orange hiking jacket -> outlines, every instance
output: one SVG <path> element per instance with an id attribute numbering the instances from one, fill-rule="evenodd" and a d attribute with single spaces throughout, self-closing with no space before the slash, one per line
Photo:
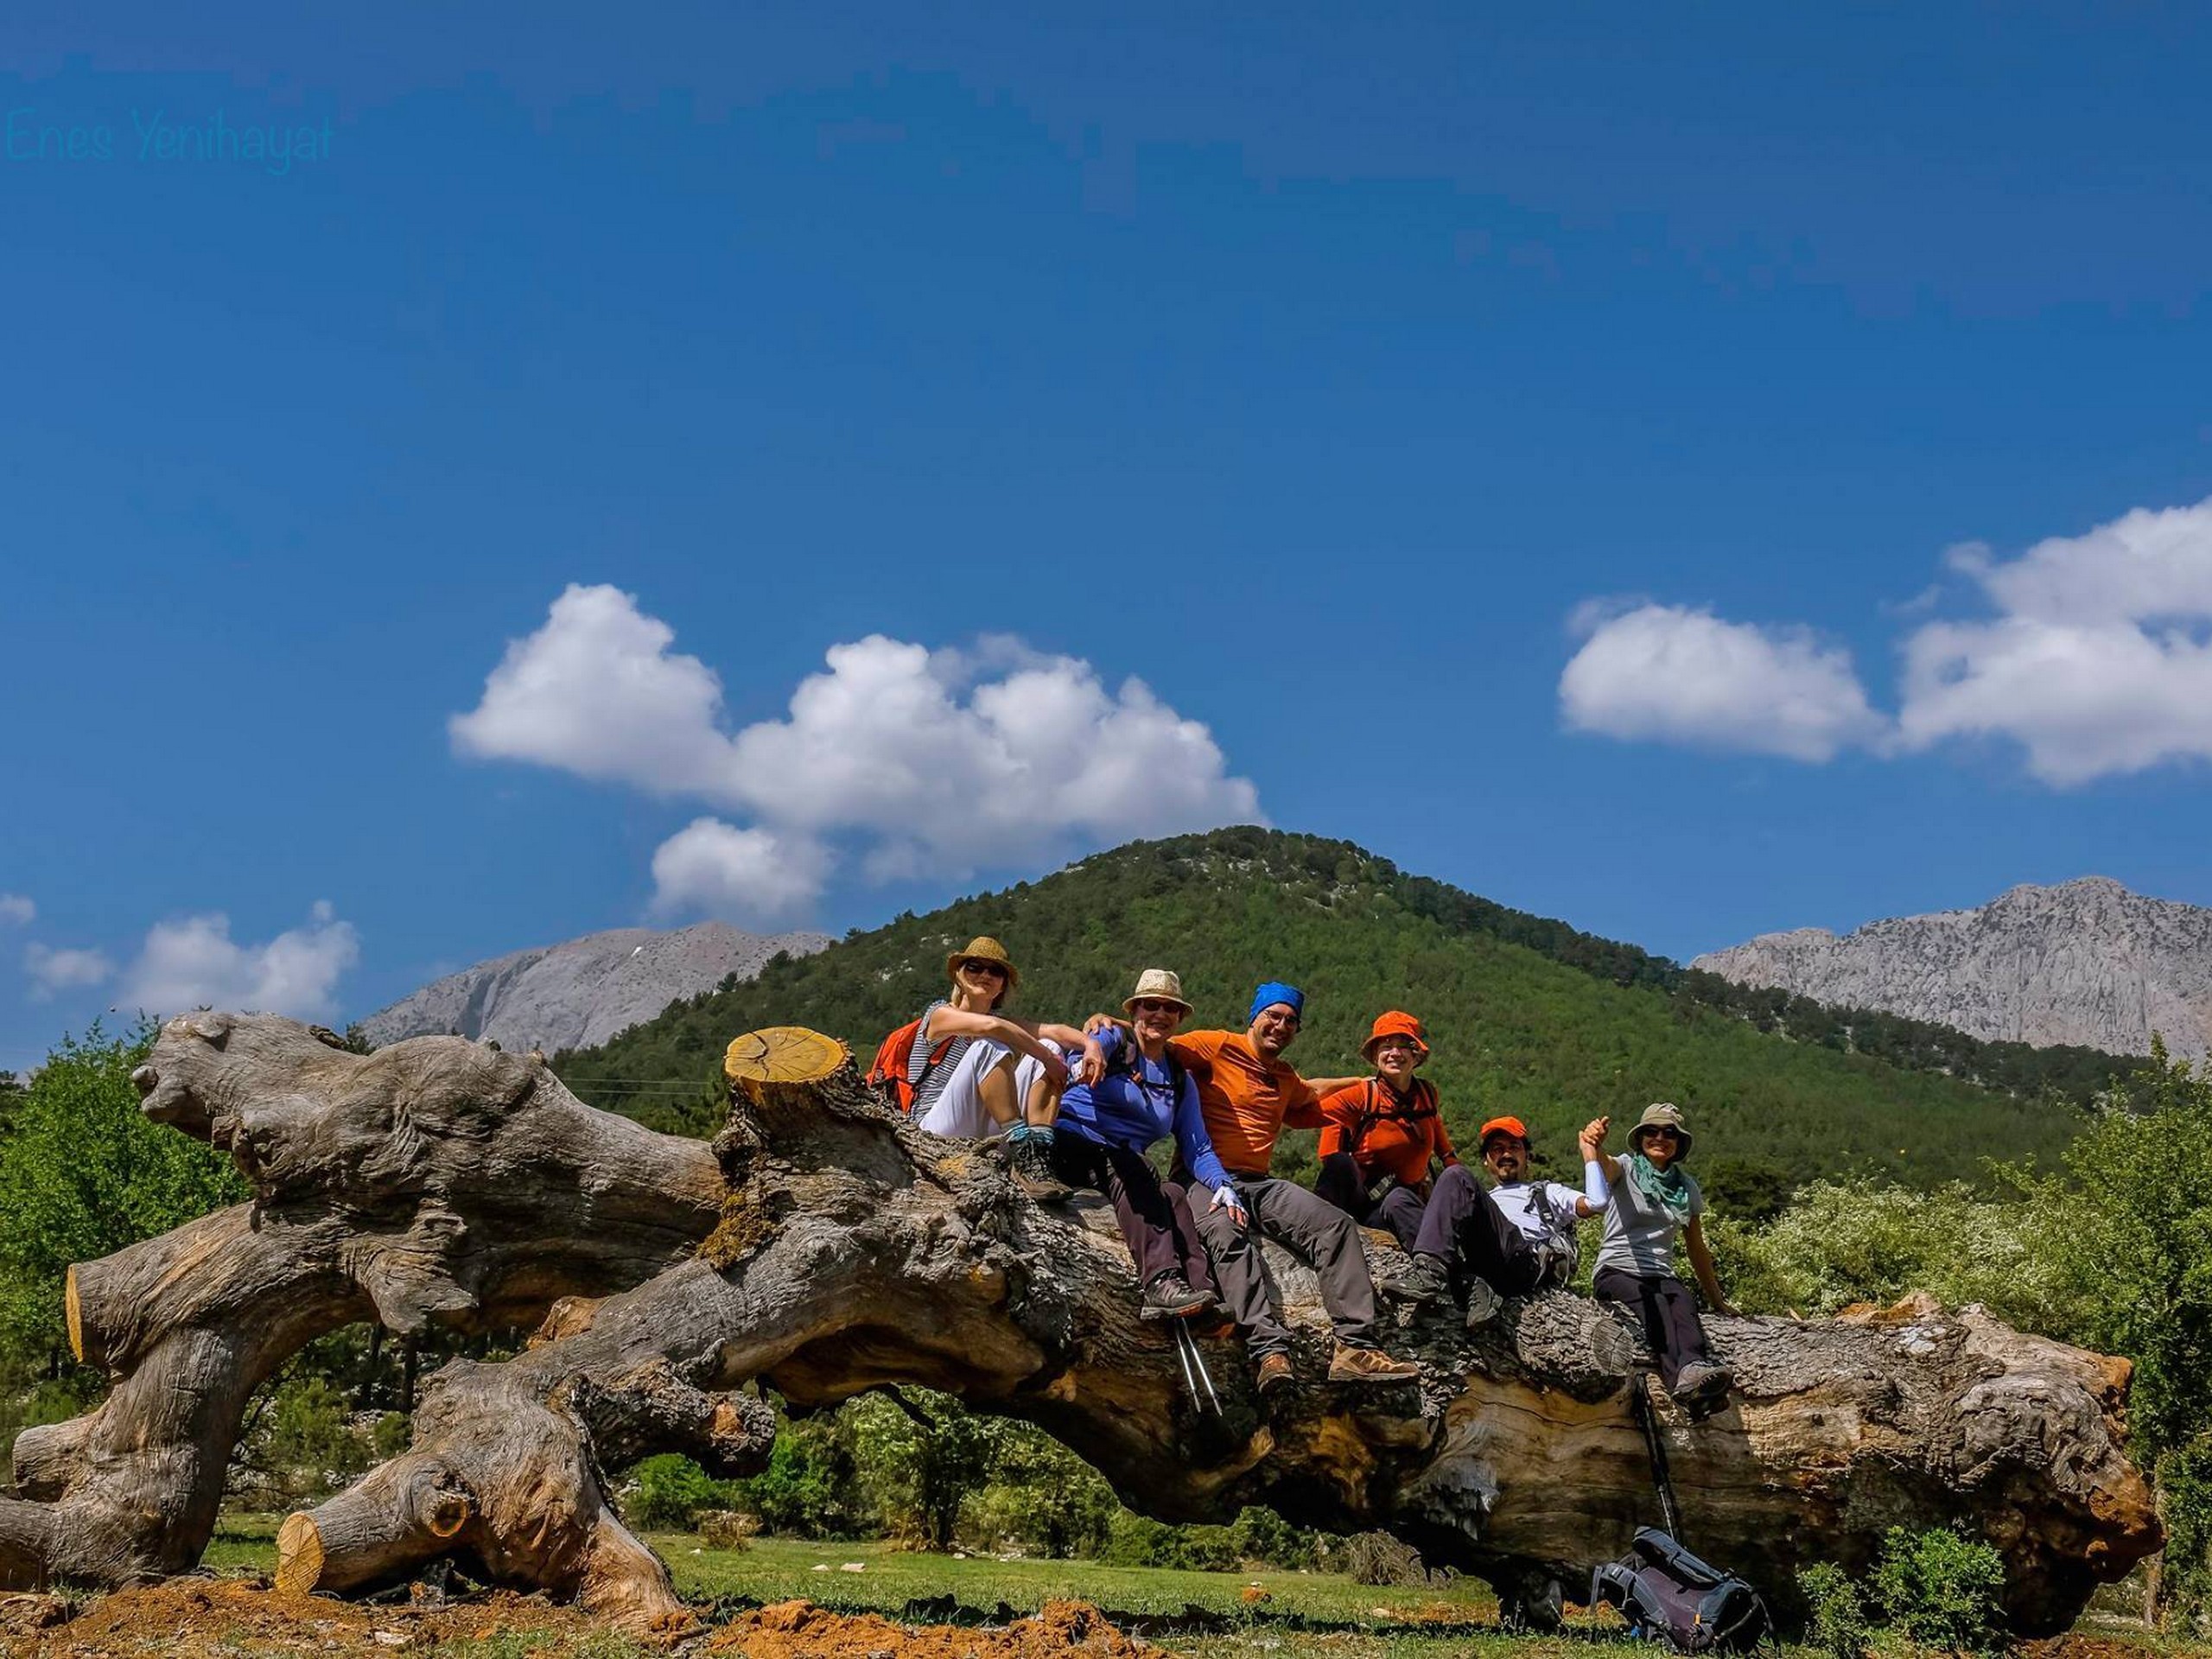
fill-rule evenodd
<path id="1" fill-rule="evenodd" d="M 1340 1152 L 1354 1154 L 1363 1181 L 1386 1171 L 1405 1185 L 1418 1185 L 1427 1179 L 1432 1157 L 1448 1166 L 1459 1162 L 1440 1112 L 1436 1090 L 1426 1082 L 1416 1079 L 1410 1096 L 1399 1096 L 1380 1078 L 1370 1078 L 1325 1096 L 1319 1103 L 1325 1119 L 1318 1151 L 1323 1159 Z"/>
<path id="2" fill-rule="evenodd" d="M 1269 1173 L 1274 1147 L 1282 1127 L 1321 1128 L 1324 1122 L 1314 1091 L 1287 1062 L 1262 1062 L 1245 1033 L 1202 1030 L 1173 1038 L 1168 1047 L 1196 1082 L 1206 1130 L 1222 1162 L 1232 1174 L 1263 1179 Z"/>

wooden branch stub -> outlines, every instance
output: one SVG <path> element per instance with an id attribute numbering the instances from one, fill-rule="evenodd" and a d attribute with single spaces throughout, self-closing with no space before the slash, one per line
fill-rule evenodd
<path id="1" fill-rule="evenodd" d="M 78 1281 L 78 1267 L 73 1263 L 66 1273 L 64 1301 L 67 1339 L 73 1357 L 80 1363 L 97 1363 L 95 1360 L 88 1358 L 86 1351 Z"/>
<path id="2" fill-rule="evenodd" d="M 311 1514 L 295 1511 L 282 1522 L 276 1538 L 278 1562 L 273 1580 L 279 1594 L 303 1597 L 312 1593 L 320 1581 L 325 1555 L 318 1529 Z"/>
<path id="3" fill-rule="evenodd" d="M 825 1081 L 851 1060 L 850 1050 L 841 1040 L 804 1027 L 774 1027 L 747 1033 L 731 1041 L 725 1054 L 724 1072 L 728 1081 L 758 1105 L 779 1085 L 811 1085 Z"/>

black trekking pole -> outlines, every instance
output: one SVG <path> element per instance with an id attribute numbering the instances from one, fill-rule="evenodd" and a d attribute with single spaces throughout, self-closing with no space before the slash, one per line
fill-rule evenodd
<path id="1" fill-rule="evenodd" d="M 1681 1522 L 1656 1411 L 1649 1395 L 1654 1376 L 1647 1371 L 1638 1371 L 1630 1406 L 1643 1432 L 1661 1510 L 1663 1530 L 1671 1537 L 1681 1542 Z"/>

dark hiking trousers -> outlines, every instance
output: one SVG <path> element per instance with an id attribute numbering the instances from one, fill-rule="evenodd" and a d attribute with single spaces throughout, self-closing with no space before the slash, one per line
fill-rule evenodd
<path id="1" fill-rule="evenodd" d="M 1672 1274 L 1638 1275 L 1616 1267 L 1600 1268 L 1593 1277 L 1593 1288 L 1598 1298 L 1622 1305 L 1638 1317 L 1647 1346 L 1656 1363 L 1662 1384 L 1672 1391 L 1679 1371 L 1692 1363 L 1709 1361 L 1710 1355 L 1694 1301 L 1686 1284 Z"/>
<path id="2" fill-rule="evenodd" d="M 1415 1249 L 1425 1205 L 1418 1192 L 1393 1179 L 1381 1197 L 1370 1200 L 1368 1184 L 1363 1180 L 1357 1161 L 1350 1153 L 1338 1153 L 1325 1158 L 1314 1189 L 1317 1194 L 1351 1217 L 1357 1224 L 1388 1229 L 1404 1249 Z"/>
<path id="3" fill-rule="evenodd" d="M 1494 1198 L 1465 1166 L 1443 1168 L 1435 1179 L 1412 1249 L 1444 1259 L 1455 1273 L 1479 1277 L 1503 1297 L 1525 1295 L 1536 1288 L 1543 1265 L 1529 1239 L 1500 1211 Z"/>
<path id="4" fill-rule="evenodd" d="M 1182 1185 L 1161 1182 L 1152 1166 L 1141 1156 L 1125 1148 L 1090 1140 L 1063 1127 L 1054 1136 L 1048 1153 L 1054 1173 L 1071 1186 L 1098 1191 L 1110 1201 L 1135 1264 L 1140 1285 L 1147 1285 L 1162 1272 L 1180 1271 L 1194 1290 L 1210 1296 L 1218 1295 L 1217 1283 Z"/>
<path id="5" fill-rule="evenodd" d="M 1236 1177 L 1238 1194 L 1247 1211 L 1248 1225 L 1239 1228 L 1225 1206 L 1198 1210 L 1198 1227 L 1215 1265 L 1224 1300 L 1246 1334 L 1254 1357 L 1289 1351 L 1290 1338 L 1280 1318 L 1280 1290 L 1267 1272 L 1261 1239 L 1273 1240 L 1315 1269 L 1338 1340 L 1348 1346 L 1376 1348 L 1375 1290 L 1355 1224 L 1348 1214 L 1306 1189 L 1287 1180 L 1240 1174 Z"/>

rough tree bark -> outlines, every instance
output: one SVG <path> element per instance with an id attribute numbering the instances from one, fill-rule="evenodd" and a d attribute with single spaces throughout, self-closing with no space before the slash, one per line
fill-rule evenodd
<path id="1" fill-rule="evenodd" d="M 1320 1381 L 1329 1338 L 1312 1276 L 1274 1257 L 1301 1343 L 1300 1384 L 1262 1408 L 1233 1337 L 1204 1342 L 1224 1411 L 1195 1409 L 1163 1329 L 1140 1322 L 1127 1255 L 1099 1205 L 1036 1205 L 1018 1196 L 989 1148 L 921 1135 L 863 1090 L 838 1046 L 804 1033 L 757 1033 L 732 1045 L 733 1111 L 711 1154 L 580 1107 L 542 1071 L 449 1039 L 416 1039 L 365 1060 L 318 1048 L 287 1021 L 200 1017 L 217 1038 L 174 1022 L 152 1060 L 147 1108 L 232 1147 L 264 1194 L 249 1211 L 322 1241 L 281 1295 L 338 1316 L 481 1322 L 540 1306 L 588 1279 L 620 1294 L 555 1306 L 530 1350 L 502 1365 L 455 1362 L 427 1382 L 410 1451 L 283 1529 L 279 1581 L 294 1589 L 353 1590 L 451 1554 L 491 1578 L 570 1595 L 636 1626 L 683 1619 L 664 1568 L 611 1510 L 605 1472 L 649 1450 L 683 1450 L 723 1471 L 755 1467 L 768 1443 L 760 1402 L 735 1390 L 755 1378 L 810 1406 L 894 1381 L 923 1383 L 1039 1424 L 1093 1462 L 1132 1504 L 1169 1519 L 1224 1518 L 1255 1502 L 1311 1525 L 1389 1528 L 1540 1612 L 1656 1516 L 1642 1440 L 1628 1412 L 1626 1345 L 1591 1302 L 1560 1294 L 1525 1300 L 1471 1337 L 1436 1314 L 1404 1325 L 1397 1345 L 1424 1362 L 1419 1385 L 1332 1387 Z M 1987 1535 L 2005 1558 L 2007 1610 L 2022 1630 L 2053 1630 L 2158 1541 L 2147 1491 L 2120 1446 L 2127 1367 L 1964 1315 L 1916 1306 L 1840 1323 L 1717 1319 L 1712 1333 L 1745 1383 L 1740 1404 L 1702 1426 L 1665 1422 L 1687 1541 L 1788 1599 L 1792 1568 L 1814 1558 L 1863 1563 L 1889 1525 L 1960 1522 Z M 1 1562 L 110 1581 L 196 1556 L 132 1530 L 126 1502 L 187 1512 L 219 1467 L 251 1374 L 299 1332 L 239 1333 L 241 1320 L 283 1324 L 275 1292 L 235 1296 L 207 1287 L 282 1278 L 238 1244 L 251 1229 L 150 1242 L 141 1280 L 82 1273 L 78 1309 L 124 1380 L 103 1412 L 17 1450 L 18 1478 L 52 1500 L 0 1507 Z M 198 1401 L 191 1434 L 129 1389 L 151 1367 L 175 1401 Z M 166 1312 L 126 1318 L 114 1295 L 85 1296 L 99 1278 L 148 1285 Z M 220 1364 L 163 1357 L 227 1332 Z M 1373 1234 L 1369 1252 L 1386 1288 L 1403 1258 Z M 397 1275 L 369 1268 L 405 1239 Z M 429 1172 L 380 1185 L 369 1168 Z"/>
<path id="2" fill-rule="evenodd" d="M 146 1114 L 229 1152 L 254 1187 L 255 1198 L 71 1271 L 66 1295 L 69 1340 L 79 1358 L 109 1370 L 114 1387 L 99 1408 L 76 1421 L 22 1431 L 14 1447 L 15 1498 L 0 1498 L 0 1583 L 22 1589 L 63 1578 L 106 1586 L 162 1576 L 194 1566 L 212 1533 L 242 1414 L 255 1389 L 315 1336 L 367 1318 L 408 1334 L 434 1324 L 465 1332 L 533 1324 L 560 1296 L 620 1290 L 690 1256 L 719 1217 L 723 1183 L 710 1149 L 582 1106 L 542 1065 L 456 1039 L 423 1039 L 364 1058 L 340 1052 L 294 1020 L 199 1013 L 168 1021 L 135 1078 Z"/>

